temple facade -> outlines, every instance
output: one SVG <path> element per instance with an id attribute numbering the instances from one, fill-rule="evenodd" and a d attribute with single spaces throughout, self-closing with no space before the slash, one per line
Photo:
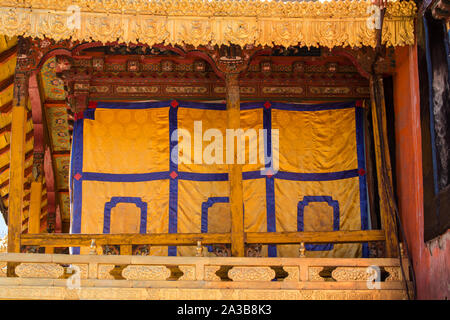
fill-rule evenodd
<path id="1" fill-rule="evenodd" d="M 449 37 L 449 9 L 445 1 L 264 1 L 138 0 L 125 2 L 103 1 L 0 0 L 0 210 L 8 226 L 8 234 L 0 245 L 0 298 L 74 299 L 447 299 L 449 294 L 449 192 L 450 176 Z"/>

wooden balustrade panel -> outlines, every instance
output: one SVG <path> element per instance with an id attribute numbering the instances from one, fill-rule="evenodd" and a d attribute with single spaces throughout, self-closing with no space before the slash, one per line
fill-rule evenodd
<path id="1" fill-rule="evenodd" d="M 179 268 L 183 273 L 183 275 L 177 280 L 180 281 L 188 281 L 195 280 L 196 268 L 195 266 L 185 265 L 180 265 Z"/>
<path id="2" fill-rule="evenodd" d="M 246 299 L 259 299 L 267 295 L 267 299 L 406 299 L 407 297 L 398 259 L 373 259 L 343 258 L 339 259 L 311 258 L 253 258 L 173 257 L 84 255 L 36 254 L 20 254 L 0 254 L 0 266 L 10 262 L 18 264 L 15 270 L 16 278 L 0 277 L 0 298 L 106 299 Z M 369 282 L 373 279 L 372 266 L 378 266 L 382 276 L 377 286 L 372 286 Z M 408 288 L 412 287 L 406 273 Z M 408 266 L 405 259 L 404 266 Z M 29 290 L 30 286 L 36 290 Z"/>
<path id="3" fill-rule="evenodd" d="M 123 277 L 128 280 L 167 280 L 171 275 L 170 269 L 165 266 L 158 266 L 154 265 L 150 266 L 140 265 L 130 265 L 123 269 L 122 274 Z"/>
<path id="4" fill-rule="evenodd" d="M 228 271 L 228 276 L 234 281 L 271 281 L 275 276 L 275 271 L 269 267 L 234 267 Z"/>
<path id="5" fill-rule="evenodd" d="M 18 264 L 15 271 L 17 276 L 12 278 L 0 277 L 0 298 L 77 299 L 314 299 L 407 299 L 406 292 L 398 259 L 370 259 L 346 258 L 336 259 L 314 258 L 245 258 L 171 257 L 91 255 L 29 254 L 0 254 L 0 266 L 10 262 Z M 371 277 L 370 266 L 378 266 L 383 275 L 378 287 L 374 289 L 368 288 Z M 410 288 L 412 283 L 406 282 Z M 403 264 L 407 266 L 406 259 Z"/>
<path id="6" fill-rule="evenodd" d="M 16 275 L 21 278 L 43 278 L 58 279 L 64 275 L 64 268 L 58 264 L 52 263 L 22 263 L 16 267 L 15 270 Z"/>

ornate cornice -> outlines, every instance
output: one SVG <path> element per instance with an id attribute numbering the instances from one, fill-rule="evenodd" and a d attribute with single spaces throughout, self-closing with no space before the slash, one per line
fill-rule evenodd
<path id="1" fill-rule="evenodd" d="M 327 2 L 275 2 L 220 0 L 172 0 L 162 1 L 150 0 L 118 1 L 80 0 L 0 0 L 0 34 L 11 36 L 49 37 L 58 41 L 69 38 L 81 41 L 92 41 L 155 44 L 219 45 L 232 43 L 238 45 L 280 45 L 287 46 L 296 45 L 333 47 L 338 46 L 375 46 L 375 30 L 368 27 L 368 21 L 373 14 L 371 1 L 353 1 L 347 0 Z M 414 18 L 416 7 L 413 1 L 389 2 L 383 26 L 383 43 L 389 46 L 397 46 L 414 44 Z"/>

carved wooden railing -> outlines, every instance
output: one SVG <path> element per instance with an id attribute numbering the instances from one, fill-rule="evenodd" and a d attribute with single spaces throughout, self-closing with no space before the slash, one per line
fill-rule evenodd
<path id="1" fill-rule="evenodd" d="M 27 297 L 26 292 L 34 298 L 133 298 L 162 299 L 166 298 L 179 299 L 312 299 L 405 299 L 406 295 L 399 259 L 393 258 L 366 259 L 356 258 L 297 258 L 181 257 L 82 255 L 40 254 L 28 254 L 2 253 L 0 257 L 0 298 L 17 297 Z M 15 277 L 6 277 L 6 263 L 15 265 Z M 410 280 L 406 271 L 406 281 Z M 408 266 L 405 258 L 404 266 Z"/>
<path id="2" fill-rule="evenodd" d="M 22 246 L 35 247 L 84 247 L 91 246 L 94 242 L 96 246 L 115 245 L 120 246 L 122 252 L 132 253 L 131 246 L 136 245 L 165 246 L 195 246 L 199 244 L 206 245 L 230 244 L 232 241 L 232 237 L 230 233 L 180 233 L 176 234 L 24 234 L 20 236 L 20 243 Z M 383 230 L 361 230 L 359 231 L 341 231 L 319 232 L 250 232 L 244 233 L 244 240 L 247 245 L 266 244 L 284 244 L 335 243 L 356 243 L 385 241 L 385 235 Z"/>

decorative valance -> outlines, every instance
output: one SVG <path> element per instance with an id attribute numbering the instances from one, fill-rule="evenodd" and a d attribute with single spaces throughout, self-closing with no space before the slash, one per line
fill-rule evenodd
<path id="1" fill-rule="evenodd" d="M 245 1 L 227 0 L 223 1 L 215 0 L 169 0 L 165 1 L 147 0 L 122 1 L 78 0 L 0 0 L 0 33 L 9 36 L 21 35 L 41 38 L 46 37 L 58 40 L 71 38 L 71 40 L 134 43 L 184 45 L 219 45 L 232 43 L 242 45 L 322 46 L 326 47 L 343 46 L 375 46 L 376 42 L 375 38 L 374 19 L 377 15 L 376 8 L 370 1 L 351 1 L 347 0 L 324 2 L 263 2 L 259 0 Z M 395 1 L 388 4 L 383 26 L 383 43 L 389 46 L 398 46 L 414 44 L 414 16 L 417 8 L 413 1 Z"/>

